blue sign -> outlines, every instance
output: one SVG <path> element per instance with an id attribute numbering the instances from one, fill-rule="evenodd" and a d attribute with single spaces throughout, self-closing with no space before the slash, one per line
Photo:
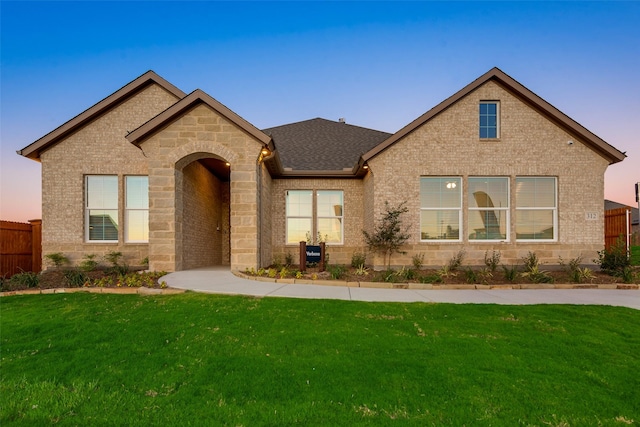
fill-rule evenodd
<path id="1" fill-rule="evenodd" d="M 306 246 L 306 261 L 309 263 L 319 263 L 321 259 L 321 247 L 319 246 Z"/>

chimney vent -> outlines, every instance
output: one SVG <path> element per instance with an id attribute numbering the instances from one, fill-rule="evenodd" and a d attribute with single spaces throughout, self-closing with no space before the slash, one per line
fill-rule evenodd
<path id="1" fill-rule="evenodd" d="M 346 123 L 345 121 L 345 117 L 344 119 L 343 117 L 338 119 L 339 123 L 344 123 L 342 124 Z"/>

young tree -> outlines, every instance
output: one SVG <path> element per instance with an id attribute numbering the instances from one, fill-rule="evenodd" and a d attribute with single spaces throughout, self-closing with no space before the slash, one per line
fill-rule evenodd
<path id="1" fill-rule="evenodd" d="M 371 234 L 364 230 L 362 230 L 368 249 L 374 252 L 378 252 L 382 253 L 388 269 L 390 268 L 390 258 L 393 253 L 399 253 L 404 254 L 404 251 L 400 251 L 400 247 L 409 239 L 410 235 L 407 233 L 411 226 L 409 226 L 403 229 L 402 222 L 400 218 L 401 214 L 408 212 L 408 208 L 405 206 L 406 201 L 400 203 L 396 208 L 389 205 L 388 201 L 385 201 L 385 211 L 379 223 L 374 226 L 374 230 Z"/>

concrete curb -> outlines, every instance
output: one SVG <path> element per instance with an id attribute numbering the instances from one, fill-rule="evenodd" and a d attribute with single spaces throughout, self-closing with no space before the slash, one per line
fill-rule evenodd
<path id="1" fill-rule="evenodd" d="M 248 275 L 240 271 L 231 271 L 234 276 L 244 279 L 263 282 L 285 284 L 314 285 L 345 287 L 354 287 L 388 289 L 436 290 L 488 290 L 492 289 L 501 290 L 517 290 L 521 289 L 525 290 L 542 289 L 577 289 L 636 290 L 640 289 L 640 285 L 636 284 L 612 283 L 614 284 L 591 284 L 587 283 L 573 284 L 551 284 L 539 283 L 489 285 L 475 284 L 441 284 L 403 283 L 371 282 L 364 281 L 358 282 L 352 282 L 336 280 L 326 280 L 298 279 L 288 278 L 282 279 Z"/>
<path id="2" fill-rule="evenodd" d="M 114 288 L 108 287 L 97 287 L 95 288 L 61 288 L 39 289 L 18 290 L 14 291 L 0 292 L 0 297 L 19 295 L 33 295 L 52 294 L 75 293 L 90 293 L 113 294 L 127 294 L 150 295 L 169 295 L 185 293 L 187 290 L 172 288 L 162 288 L 164 289 L 143 287 L 137 288 L 125 288 L 119 287 Z"/>

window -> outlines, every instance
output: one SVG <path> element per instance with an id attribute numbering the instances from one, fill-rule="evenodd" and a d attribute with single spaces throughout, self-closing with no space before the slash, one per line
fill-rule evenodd
<path id="1" fill-rule="evenodd" d="M 505 177 L 469 177 L 468 182 L 468 230 L 469 240 L 496 240 L 501 241 L 508 240 L 509 220 L 509 179 Z"/>
<path id="2" fill-rule="evenodd" d="M 148 176 L 125 176 L 125 183 L 126 194 L 125 207 L 125 242 L 148 242 L 149 238 L 149 210 L 148 187 Z"/>
<path id="3" fill-rule="evenodd" d="M 429 240 L 460 241 L 461 214 L 462 198 L 462 183 L 460 177 L 422 177 L 420 183 L 420 199 L 421 203 L 420 222 L 421 241 Z"/>
<path id="4" fill-rule="evenodd" d="M 315 237 L 319 234 L 322 240 L 330 244 L 343 244 L 344 221 L 343 210 L 343 191 L 337 190 L 289 190 L 286 194 L 286 244 L 297 244 L 301 241 L 306 241 L 309 236 L 315 241 Z"/>
<path id="5" fill-rule="evenodd" d="M 487 100 L 479 103 L 479 137 L 482 139 L 498 138 L 498 121 L 499 103 L 494 101 L 487 102 Z"/>
<path id="6" fill-rule="evenodd" d="M 313 192 L 309 190 L 293 190 L 287 191 L 286 200 L 286 244 L 296 244 L 307 239 L 307 234 L 312 235 Z"/>
<path id="7" fill-rule="evenodd" d="M 557 183 L 555 177 L 516 177 L 516 239 L 526 241 L 555 241 L 557 238 L 557 193 L 556 189 Z"/>
<path id="8" fill-rule="evenodd" d="M 343 243 L 343 191 L 317 191 L 317 231 L 325 243 L 330 243 L 339 244 Z"/>
<path id="9" fill-rule="evenodd" d="M 85 190 L 86 188 L 85 229 L 85 234 L 87 241 L 96 242 L 118 242 L 118 180 L 117 176 L 103 176 L 91 175 L 86 177 Z"/>

